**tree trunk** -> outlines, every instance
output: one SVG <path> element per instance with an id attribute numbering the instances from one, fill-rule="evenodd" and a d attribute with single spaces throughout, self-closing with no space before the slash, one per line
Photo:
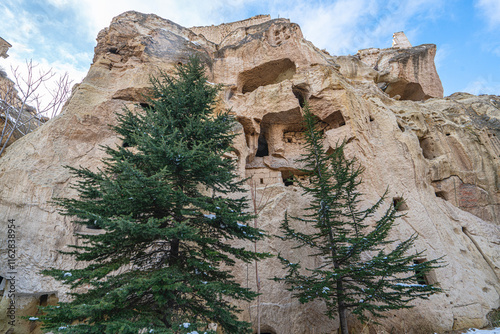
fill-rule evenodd
<path id="1" fill-rule="evenodd" d="M 344 305 L 340 306 L 340 302 L 338 308 L 338 309 L 340 325 L 341 330 L 341 334 L 348 334 L 347 317 L 347 310 Z"/>
<path id="2" fill-rule="evenodd" d="M 169 256 L 168 261 L 169 266 L 171 266 L 178 262 L 179 252 L 179 239 L 175 239 L 177 238 L 170 240 L 170 252 Z"/>
<path id="3" fill-rule="evenodd" d="M 337 299 L 339 318 L 340 326 L 341 330 L 341 334 L 348 334 L 347 319 L 347 309 L 344 303 L 343 288 L 343 283 L 342 278 L 338 278 L 337 281 Z M 337 268 L 337 264 L 336 262 L 336 266 Z"/>

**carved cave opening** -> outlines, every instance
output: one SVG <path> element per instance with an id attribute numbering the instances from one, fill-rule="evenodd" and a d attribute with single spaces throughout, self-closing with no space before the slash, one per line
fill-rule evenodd
<path id="1" fill-rule="evenodd" d="M 300 184 L 308 183 L 308 175 L 305 173 L 299 170 L 295 169 L 288 169 L 286 170 L 281 170 L 281 176 L 283 183 L 286 187 L 291 186 L 297 186 Z"/>
<path id="2" fill-rule="evenodd" d="M 103 229 L 98 225 L 97 226 L 97 221 L 93 221 L 95 222 L 92 224 L 88 224 L 85 226 L 89 229 L 94 230 L 99 230 Z"/>
<path id="3" fill-rule="evenodd" d="M 430 279 L 428 274 L 424 273 L 421 269 L 415 268 L 415 275 L 417 279 L 417 283 L 423 285 L 427 285 L 431 284 Z M 415 265 L 420 264 L 426 261 L 428 261 L 424 258 L 420 259 L 415 259 L 414 262 Z"/>
<path id="4" fill-rule="evenodd" d="M 266 114 L 259 123 L 260 127 L 260 133 L 258 137 L 253 140 L 257 147 L 254 146 L 256 150 L 255 157 L 261 157 L 272 156 L 276 158 L 283 158 L 297 155 L 298 151 L 298 145 L 302 142 L 300 138 L 303 130 L 302 117 L 299 106 L 291 110 L 287 110 L 280 112 Z M 250 137 L 247 143 L 252 143 Z M 250 150 L 253 147 L 249 146 Z"/>
<path id="5" fill-rule="evenodd" d="M 304 88 L 297 86 L 293 86 L 292 88 L 292 92 L 299 102 L 300 107 L 303 108 L 304 108 L 305 104 L 307 101 L 308 91 Z"/>
<path id="6" fill-rule="evenodd" d="M 379 87 L 385 92 L 392 98 L 396 98 L 399 94 L 399 99 L 402 100 L 420 101 L 424 100 L 429 97 L 424 93 L 421 85 L 418 83 L 402 81 L 391 83 L 384 87 L 383 86 Z"/>
<path id="7" fill-rule="evenodd" d="M 44 294 L 40 296 L 39 301 L 39 306 L 47 306 L 48 302 L 49 296 L 48 294 Z"/>
<path id="8" fill-rule="evenodd" d="M 277 334 L 277 332 L 270 326 L 264 324 L 260 326 L 260 333 L 263 334 Z M 257 329 L 256 331 L 255 329 L 254 332 L 255 334 L 258 333 Z"/>
<path id="9" fill-rule="evenodd" d="M 328 129 L 335 129 L 343 126 L 347 124 L 340 110 L 337 110 L 324 119 L 322 121 L 328 124 Z"/>
<path id="10" fill-rule="evenodd" d="M 393 204 L 397 211 L 405 211 L 409 210 L 409 208 L 405 200 L 401 197 L 394 197 L 393 200 Z"/>
<path id="11" fill-rule="evenodd" d="M 449 197 L 448 192 L 444 191 L 436 191 L 435 193 L 436 197 L 442 198 L 443 199 L 447 201 L 448 201 Z"/>
<path id="12" fill-rule="evenodd" d="M 256 154 L 256 157 L 262 157 L 269 156 L 269 150 L 268 143 L 263 133 L 262 132 L 259 136 L 258 141 L 258 146 Z"/>
<path id="13" fill-rule="evenodd" d="M 283 183 L 284 185 L 288 187 L 289 186 L 293 186 L 295 181 L 295 179 L 294 174 L 290 171 L 283 171 L 281 172 Z"/>
<path id="14" fill-rule="evenodd" d="M 238 76 L 237 85 L 240 91 L 244 94 L 253 91 L 259 87 L 277 83 L 292 78 L 296 72 L 296 66 L 294 62 L 287 58 L 285 58 L 268 62 L 246 71 L 241 72 Z"/>
<path id="15" fill-rule="evenodd" d="M 423 91 L 422 86 L 418 83 L 408 83 L 405 88 L 403 94 L 401 97 L 402 100 L 406 100 L 419 101 L 424 100 L 426 99 L 426 95 Z"/>

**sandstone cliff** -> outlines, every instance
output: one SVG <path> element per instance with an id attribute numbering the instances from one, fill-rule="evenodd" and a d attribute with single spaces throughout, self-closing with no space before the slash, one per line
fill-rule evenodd
<path id="1" fill-rule="evenodd" d="M 365 204 L 373 204 L 389 185 L 389 201 L 406 198 L 405 214 L 391 237 L 403 239 L 416 232 L 420 235 L 415 248 L 426 249 L 428 258 L 444 256 L 448 266 L 435 271 L 427 279 L 439 283 L 446 292 L 415 304 L 414 309 L 389 313 L 380 326 L 369 324 L 363 327 L 351 320 L 356 332 L 373 333 L 432 333 L 487 325 L 486 314 L 499 306 L 500 244 L 499 212 L 500 97 L 456 94 L 446 98 L 429 98 L 442 96 L 442 88 L 433 63 L 434 46 L 380 50 L 374 62 L 368 61 L 361 53 L 356 56 L 332 57 L 303 38 L 299 26 L 285 19 L 252 21 L 234 25 L 231 32 L 215 27 L 197 27 L 199 34 L 154 15 L 127 12 L 113 19 L 110 26 L 99 33 L 93 63 L 86 78 L 76 89 L 60 115 L 13 144 L 0 160 L 0 235 L 6 235 L 7 219 L 15 219 L 17 226 L 17 289 L 23 314 L 32 314 L 36 305 L 56 299 L 67 300 L 67 288 L 38 273 L 47 267 L 72 268 L 76 263 L 57 252 L 75 243 L 74 233 L 96 233 L 92 230 L 78 230 L 49 203 L 52 197 L 74 196 L 70 176 L 64 165 L 98 168 L 104 155 L 99 145 L 120 144 L 108 125 L 116 123 L 114 113 L 143 101 L 149 85 L 148 77 L 162 70 L 169 72 L 175 64 L 185 62 L 189 55 L 196 53 L 205 61 L 211 82 L 223 84 L 220 107 L 231 107 L 241 125 L 235 144 L 235 157 L 242 177 L 252 177 L 258 187 L 258 195 L 267 203 L 259 218 L 260 227 L 276 235 L 285 211 L 298 216 L 306 203 L 299 188 L 288 180 L 291 175 L 299 175 L 297 160 L 301 152 L 301 109 L 305 100 L 324 123 L 328 143 L 333 146 L 339 140 L 348 139 L 347 154 L 356 156 L 365 168 L 363 190 Z M 261 262 L 259 269 L 262 282 L 262 325 L 268 333 L 335 333 L 339 323 L 326 319 L 322 303 L 300 305 L 281 284 L 266 280 L 283 272 L 276 258 Z M 307 265 L 319 259 L 294 251 L 276 238 L 258 245 L 260 251 L 281 252 Z M 252 268 L 242 264 L 234 274 L 245 285 L 256 286 Z M 255 324 L 256 302 L 239 305 L 244 311 L 242 317 Z M 4 324 L 6 301 L 4 297 L 0 303 L 0 324 Z M 3 236 L 0 240 L 0 258 L 6 259 L 6 243 Z M 9 270 L 4 260 L 0 262 L 0 276 L 6 278 Z M 29 333 L 29 326 L 17 332 Z"/>

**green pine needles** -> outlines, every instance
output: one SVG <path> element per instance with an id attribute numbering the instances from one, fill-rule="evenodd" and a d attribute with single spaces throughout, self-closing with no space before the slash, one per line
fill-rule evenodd
<path id="1" fill-rule="evenodd" d="M 304 303 L 319 299 L 326 303 L 326 315 L 333 319 L 338 315 L 342 333 L 347 334 L 347 309 L 363 322 L 371 317 L 384 317 L 383 311 L 412 307 L 409 302 L 417 298 L 427 298 L 441 289 L 422 280 L 433 269 L 441 266 L 441 260 L 421 261 L 423 251 L 409 256 L 408 252 L 418 236 L 414 235 L 394 246 L 394 241 L 388 239 L 388 235 L 395 221 L 399 217 L 397 207 L 392 206 L 372 224 L 373 216 L 382 205 L 385 195 L 375 205 L 363 210 L 359 208 L 362 194 L 357 191 L 363 170 L 354 159 L 347 159 L 344 155 L 344 143 L 336 147 L 331 154 L 327 154 L 323 144 L 324 136 L 317 126 L 317 120 L 306 105 L 304 109 L 306 152 L 301 161 L 305 163 L 304 171 L 309 175 L 308 182 L 300 185 L 304 192 L 312 197 L 304 218 L 286 217 L 281 226 L 283 240 L 291 240 L 298 244 L 295 248 L 306 247 L 312 251 L 312 256 L 320 256 L 322 264 L 315 268 L 302 269 L 300 263 L 293 263 L 282 256 L 278 256 L 287 270 L 286 277 L 274 279 L 285 282 L 294 296 Z M 302 233 L 290 226 L 290 219 L 312 225 L 315 231 L 310 234 Z"/>
<path id="2" fill-rule="evenodd" d="M 142 112 L 135 113 L 129 110 L 118 116 L 119 123 L 114 129 L 123 139 L 123 147 L 105 148 L 108 155 L 103 168 L 95 172 L 85 168 L 69 168 L 78 181 L 73 185 L 80 197 L 74 199 L 62 198 L 55 201 L 62 207 L 61 214 L 74 218 L 73 223 L 101 229 L 99 234 L 76 235 L 80 241 L 68 254 L 74 257 L 82 268 L 65 271 L 54 269 L 44 272 L 71 286 L 72 301 L 45 308 L 46 315 L 42 318 L 44 331 L 71 333 L 134 333 L 215 333 L 209 323 L 214 323 L 226 333 L 250 333 L 250 325 L 237 319 L 238 310 L 230 300 L 251 301 L 257 294 L 243 287 L 233 280 L 232 267 L 239 261 L 249 262 L 269 257 L 264 253 L 258 253 L 232 246 L 230 242 L 235 239 L 254 241 L 264 238 L 263 232 L 246 224 L 253 218 L 249 213 L 247 201 L 242 192 L 243 181 L 237 178 L 234 162 L 222 156 L 230 150 L 233 137 L 231 133 L 235 121 L 227 111 L 215 114 L 214 105 L 219 87 L 207 83 L 203 64 L 195 56 L 186 66 L 177 66 L 175 76 L 162 75 L 152 80 L 154 94 Z"/>

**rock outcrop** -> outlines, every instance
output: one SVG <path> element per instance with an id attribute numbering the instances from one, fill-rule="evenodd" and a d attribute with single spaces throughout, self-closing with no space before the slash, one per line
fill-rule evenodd
<path id="1" fill-rule="evenodd" d="M 19 295 L 19 314 L 34 315 L 34 305 L 67 299 L 68 289 L 38 272 L 49 267 L 73 268 L 77 263 L 57 252 L 77 242 L 73 233 L 95 233 L 73 225 L 67 217 L 60 216 L 50 201 L 53 197 L 76 196 L 70 185 L 73 181 L 64 165 L 98 168 L 104 155 L 100 145 L 114 145 L 120 143 L 108 125 L 116 124 L 115 113 L 143 102 L 149 86 L 148 76 L 167 71 L 196 53 L 203 59 L 211 82 L 222 84 L 220 108 L 231 108 L 240 124 L 234 146 L 241 177 L 251 177 L 265 205 L 258 219 L 260 227 L 275 235 L 286 211 L 299 216 L 308 201 L 289 177 L 300 174 L 298 161 L 302 148 L 301 110 L 305 101 L 309 101 L 313 111 L 323 122 L 328 144 L 333 147 L 338 140 L 347 139 L 347 155 L 357 157 L 364 169 L 362 189 L 366 205 L 373 204 L 389 186 L 389 201 L 404 197 L 406 201 L 405 214 L 393 232 L 392 239 L 404 239 L 417 232 L 420 236 L 415 246 L 418 250 L 426 249 L 427 258 L 445 257 L 448 266 L 436 270 L 426 279 L 440 284 L 446 293 L 433 296 L 427 301 L 416 301 L 413 309 L 390 312 L 380 325 L 369 323 L 363 328 L 353 319 L 348 320 L 357 333 L 430 333 L 486 326 L 486 314 L 499 306 L 500 280 L 500 213 L 499 209 L 500 97 L 456 94 L 446 98 L 426 98 L 442 96 L 442 89 L 432 59 L 436 48 L 432 46 L 380 50 L 375 63 L 370 63 L 362 56 L 332 57 L 304 39 L 298 26 L 284 19 L 243 22 L 220 40 L 210 41 L 211 27 L 197 28 L 204 36 L 154 15 L 127 12 L 113 19 L 110 26 L 99 33 L 94 59 L 87 76 L 75 90 L 61 115 L 14 143 L 0 160 L 0 235 L 6 236 L 8 219 L 16 221 L 16 288 Z M 275 258 L 258 264 L 262 285 L 262 326 L 269 333 L 334 333 L 339 323 L 326 318 L 322 303 L 298 304 L 282 284 L 267 280 L 284 272 Z M 259 250 L 286 253 L 289 259 L 302 261 L 305 266 L 319 260 L 293 249 L 279 240 L 271 239 L 258 245 Z M 244 286 L 255 287 L 254 269 L 242 264 L 233 273 Z M 239 304 L 244 311 L 241 316 L 256 325 L 256 305 Z M 7 329 L 4 318 L 7 301 L 5 296 L 0 303 L 0 329 Z M 0 277 L 9 279 L 7 262 L 1 260 Z M 7 244 L 3 236 L 0 240 L 0 257 L 6 259 Z M 420 84 L 420 90 L 410 89 L 412 84 Z M 387 82 L 384 93 L 378 84 Z M 19 333 L 29 333 L 27 324 Z"/>
<path id="2" fill-rule="evenodd" d="M 376 76 L 375 80 L 380 88 L 384 90 L 391 97 L 397 99 L 418 101 L 428 99 L 434 97 L 443 97 L 443 88 L 435 67 L 434 60 L 436 53 L 436 46 L 433 44 L 426 44 L 415 47 L 411 47 L 411 45 L 403 32 L 394 33 L 393 47 L 385 49 L 371 48 L 358 51 L 356 57 L 371 68 L 376 71 Z"/>
<path id="3" fill-rule="evenodd" d="M 7 58 L 9 55 L 7 53 L 10 47 L 11 49 L 12 45 L 8 42 L 2 38 L 0 36 L 0 57 L 5 58 Z"/>

